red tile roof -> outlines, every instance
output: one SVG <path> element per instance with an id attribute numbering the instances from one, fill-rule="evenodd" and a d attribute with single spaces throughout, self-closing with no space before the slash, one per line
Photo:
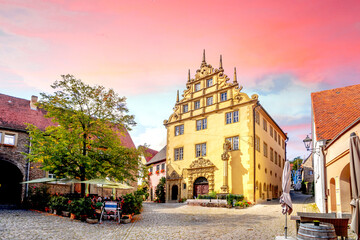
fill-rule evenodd
<path id="1" fill-rule="evenodd" d="M 3 94 L 0 94 L 0 127 L 16 130 L 25 131 L 27 122 L 36 126 L 41 130 L 45 130 L 46 126 L 55 125 L 49 118 L 44 117 L 46 113 L 44 110 L 40 109 L 34 110 L 30 108 L 30 100 L 23 99 Z M 132 140 L 131 137 L 126 129 L 124 129 L 124 133 L 120 137 L 123 145 L 129 148 L 135 148 L 135 145 Z"/>
<path id="2" fill-rule="evenodd" d="M 145 157 L 147 163 L 148 162 L 158 153 L 158 151 L 148 148 L 146 148 L 145 151 L 147 153 Z"/>
<path id="3" fill-rule="evenodd" d="M 317 92 L 311 93 L 312 102 L 312 106 L 315 125 L 315 129 L 316 135 L 317 140 L 324 139 L 331 139 L 333 138 L 346 127 L 354 121 L 360 116 L 360 84 L 351 86 L 339 88 Z"/>
<path id="4" fill-rule="evenodd" d="M 36 126 L 41 130 L 45 130 L 46 127 L 50 125 L 54 125 L 49 118 L 45 118 L 44 116 L 46 113 L 45 111 L 40 109 L 34 110 L 30 109 L 30 100 L 21 99 L 11 96 L 0 94 L 0 126 L 3 127 L 12 129 L 17 130 L 26 130 L 26 123 L 30 123 Z"/>

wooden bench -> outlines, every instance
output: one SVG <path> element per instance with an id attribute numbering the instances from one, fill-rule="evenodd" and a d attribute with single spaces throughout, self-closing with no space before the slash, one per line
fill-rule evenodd
<path id="1" fill-rule="evenodd" d="M 348 236 L 348 229 L 349 217 L 345 216 L 340 218 L 336 217 L 336 213 L 315 213 L 301 212 L 297 212 L 297 216 L 291 216 L 290 220 L 296 220 L 296 233 L 298 232 L 299 226 L 301 222 L 312 222 L 315 220 L 326 223 L 330 223 L 334 225 L 335 231 L 337 236 L 341 236 L 342 240 L 345 237 L 346 240 Z"/>

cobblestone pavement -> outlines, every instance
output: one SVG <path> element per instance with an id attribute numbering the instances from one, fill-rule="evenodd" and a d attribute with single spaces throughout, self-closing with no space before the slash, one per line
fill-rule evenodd
<path id="1" fill-rule="evenodd" d="M 249 208 L 242 209 L 209 208 L 193 206 L 189 206 L 184 204 L 166 204 L 144 203 L 144 209 L 141 215 L 137 216 L 133 223 L 117 225 L 114 221 L 106 221 L 102 224 L 91 225 L 77 220 L 72 220 L 48 214 L 21 210 L 0 210 L 0 239 L 109 239 L 273 239 L 278 235 L 283 235 L 285 218 L 281 213 L 281 208 L 277 201 L 272 201 L 265 204 L 259 204 Z M 305 203 L 309 203 L 309 196 L 300 195 L 294 198 L 294 207 L 295 211 L 302 211 Z M 289 236 L 295 236 L 295 223 L 288 218 Z"/>

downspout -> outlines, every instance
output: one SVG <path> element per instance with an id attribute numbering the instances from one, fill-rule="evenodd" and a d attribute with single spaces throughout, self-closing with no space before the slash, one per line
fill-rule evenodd
<path id="1" fill-rule="evenodd" d="M 254 203 L 256 203 L 256 157 L 255 140 L 255 113 L 256 109 L 259 105 L 259 101 L 257 101 L 254 108 L 253 109 L 253 149 L 254 165 L 254 176 L 253 180 L 254 186 L 253 184 Z"/>
<path id="2" fill-rule="evenodd" d="M 30 163 L 29 159 L 27 160 L 26 171 L 26 181 L 29 181 Z M 29 187 L 28 183 L 26 183 L 25 188 L 25 195 L 26 199 L 28 197 L 28 193 Z M 32 138 L 30 136 L 30 141 L 28 151 L 29 155 L 31 151 L 31 142 Z"/>
<path id="3" fill-rule="evenodd" d="M 328 213 L 328 206 L 327 189 L 327 182 L 326 165 L 326 157 L 324 151 L 325 144 L 324 142 L 323 146 L 320 147 L 320 151 L 322 151 L 323 157 L 323 168 L 324 174 L 323 172 L 324 176 L 324 192 L 325 208 L 325 213 Z"/>

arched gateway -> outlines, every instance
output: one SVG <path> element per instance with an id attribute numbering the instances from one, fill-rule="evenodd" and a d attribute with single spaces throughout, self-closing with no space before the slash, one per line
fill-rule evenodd
<path id="1" fill-rule="evenodd" d="M 0 204 L 19 204 L 21 201 L 22 187 L 23 186 L 19 183 L 23 181 L 23 176 L 21 172 L 17 166 L 7 161 L 0 160 Z"/>
<path id="2" fill-rule="evenodd" d="M 197 197 L 199 195 L 204 195 L 209 193 L 209 184 L 206 178 L 204 177 L 200 177 L 196 179 L 194 183 L 194 197 Z"/>

